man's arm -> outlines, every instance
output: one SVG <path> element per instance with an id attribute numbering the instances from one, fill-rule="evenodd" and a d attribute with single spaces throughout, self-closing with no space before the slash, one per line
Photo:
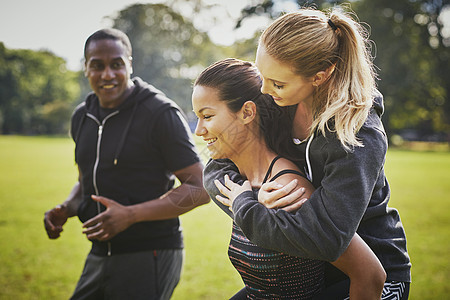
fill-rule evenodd
<path id="1" fill-rule="evenodd" d="M 78 208 L 82 200 L 81 185 L 79 181 L 74 185 L 71 191 L 65 202 L 53 208 L 45 213 L 44 220 L 44 225 L 49 238 L 54 239 L 59 238 L 61 233 L 63 230 L 63 226 L 70 217 L 76 216 Z"/>
<path id="2" fill-rule="evenodd" d="M 208 203 L 210 199 L 203 187 L 202 176 L 203 165 L 199 162 L 172 173 L 182 182 L 177 188 L 173 189 L 156 199 L 129 206 L 123 206 L 113 200 L 103 197 L 93 196 L 92 198 L 105 206 L 106 210 L 100 214 L 84 223 L 82 227 L 87 228 L 82 232 L 86 234 L 88 239 L 96 239 L 101 241 L 108 240 L 137 222 L 161 220 L 175 218 L 193 209 L 198 206 Z"/>
<path id="3" fill-rule="evenodd" d="M 210 199 L 203 187 L 202 175 L 203 165 L 199 162 L 182 169 L 174 172 L 175 176 L 180 180 L 181 185 L 176 188 L 169 191 L 157 199 L 143 203 L 141 207 L 136 206 L 132 208 L 136 223 L 137 222 L 169 219 L 177 217 L 193 209 L 198 206 L 209 203 Z"/>

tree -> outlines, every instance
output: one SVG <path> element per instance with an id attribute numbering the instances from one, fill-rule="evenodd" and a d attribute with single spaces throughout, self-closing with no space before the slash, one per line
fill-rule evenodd
<path id="1" fill-rule="evenodd" d="M 184 111 L 191 111 L 191 91 L 192 81 L 205 66 L 222 57 L 221 53 L 223 49 L 213 44 L 205 32 L 200 32 L 193 26 L 192 22 L 164 4 L 137 4 L 132 5 L 121 11 L 114 20 L 114 27 L 123 31 L 128 35 L 133 46 L 133 63 L 134 75 L 139 76 L 164 92 L 181 106 Z"/>
<path id="2" fill-rule="evenodd" d="M 376 43 L 376 54 L 375 63 L 379 69 L 379 88 L 385 96 L 386 108 L 386 118 L 390 131 L 397 132 L 407 128 L 413 128 L 419 132 L 419 139 L 425 139 L 435 132 L 450 132 L 450 79 L 448 71 L 450 67 L 450 44 L 445 45 L 445 38 L 440 34 L 444 31 L 437 29 L 443 25 L 438 21 L 438 17 L 444 8 L 442 1 L 419 1 L 401 0 L 395 1 L 381 0 L 379 1 L 359 1 L 353 6 L 361 20 L 370 24 L 372 40 Z"/>
<path id="3" fill-rule="evenodd" d="M 9 50 L 0 42 L 0 132 L 6 134 L 16 133 L 25 134 L 56 134 L 67 133 L 67 121 L 70 117 L 74 101 L 79 95 L 79 89 L 77 83 L 77 73 L 65 70 L 65 60 L 47 51 L 17 50 Z"/>

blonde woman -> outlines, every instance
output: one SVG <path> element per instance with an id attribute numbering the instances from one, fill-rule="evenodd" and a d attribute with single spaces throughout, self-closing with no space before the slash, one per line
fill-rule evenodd
<path id="1" fill-rule="evenodd" d="M 361 26 L 342 10 L 336 8 L 326 13 L 311 9 L 305 9 L 281 16 L 263 32 L 258 46 L 256 63 L 263 81 L 262 92 L 271 95 L 278 106 L 295 106 L 292 128 L 286 128 L 297 148 L 297 157 L 306 160 L 305 172 L 316 189 L 306 202 L 297 200 L 303 198 L 299 190 L 290 193 L 294 183 L 285 185 L 275 181 L 261 185 L 257 201 L 248 196 L 248 184 L 236 184 L 240 178 L 232 172 L 234 167 L 227 162 L 210 161 L 204 170 L 205 186 L 212 198 L 232 207 L 236 223 L 250 240 L 260 246 L 297 256 L 334 262 L 346 249 L 355 233 L 359 234 L 379 258 L 388 276 L 381 299 L 408 299 L 411 263 L 406 248 L 406 236 L 397 210 L 389 207 L 390 189 L 384 173 L 384 164 L 387 147 L 387 139 L 381 120 L 383 106 L 382 95 L 376 91 L 373 67 L 367 45 L 366 36 Z M 349 279 L 329 265 L 325 273 L 327 286 L 322 299 L 343 299 L 349 296 Z M 270 208 L 283 208 L 262 217 L 258 213 L 258 201 Z M 226 197 L 216 196 L 220 193 L 212 182 L 216 179 L 223 180 L 225 173 L 232 177 L 219 186 Z"/>

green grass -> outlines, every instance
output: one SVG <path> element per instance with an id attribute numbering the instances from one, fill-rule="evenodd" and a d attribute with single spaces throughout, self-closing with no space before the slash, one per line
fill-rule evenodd
<path id="1" fill-rule="evenodd" d="M 411 299 L 448 299 L 450 292 L 450 284 L 448 280 L 450 273 L 450 152 L 419 152 L 390 150 L 388 154 L 386 165 L 386 171 L 392 190 L 390 205 L 399 209 L 404 227 L 407 235 L 408 249 L 412 263 L 412 274 Z"/>
<path id="2" fill-rule="evenodd" d="M 89 243 L 81 233 L 81 224 L 76 218 L 68 222 L 61 237 L 57 240 L 48 240 L 43 225 L 43 216 L 45 211 L 64 201 L 76 179 L 76 167 L 73 160 L 73 142 L 67 138 L 0 136 L 0 299 L 68 299 L 71 294 L 81 272 L 85 257 L 89 250 Z M 407 234 L 409 251 L 413 264 L 413 282 L 410 299 L 445 299 L 450 293 L 450 285 L 447 280 L 450 275 L 450 213 L 449 209 L 450 193 L 450 152 L 415 152 L 390 150 L 387 158 L 386 169 L 392 190 L 391 205 L 399 209 Z M 181 281 L 175 292 L 173 299 L 227 299 L 242 286 L 242 282 L 228 260 L 226 252 L 231 228 L 230 220 L 212 203 L 181 216 L 184 231 L 186 258 Z"/>

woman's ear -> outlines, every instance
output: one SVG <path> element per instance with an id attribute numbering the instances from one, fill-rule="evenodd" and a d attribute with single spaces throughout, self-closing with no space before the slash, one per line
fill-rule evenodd
<path id="1" fill-rule="evenodd" d="M 319 86 L 326 81 L 327 77 L 327 75 L 326 71 L 320 71 L 316 73 L 313 78 L 313 86 L 317 87 Z"/>
<path id="2" fill-rule="evenodd" d="M 240 117 L 243 123 L 244 124 L 248 124 L 252 122 L 256 117 L 256 104 L 252 101 L 246 101 L 243 105 L 241 109 Z"/>
<path id="3" fill-rule="evenodd" d="M 313 86 L 318 86 L 325 82 L 331 75 L 334 72 L 335 68 L 336 65 L 334 64 L 332 65 L 324 71 L 320 71 L 317 73 L 316 74 L 313 79 Z"/>

